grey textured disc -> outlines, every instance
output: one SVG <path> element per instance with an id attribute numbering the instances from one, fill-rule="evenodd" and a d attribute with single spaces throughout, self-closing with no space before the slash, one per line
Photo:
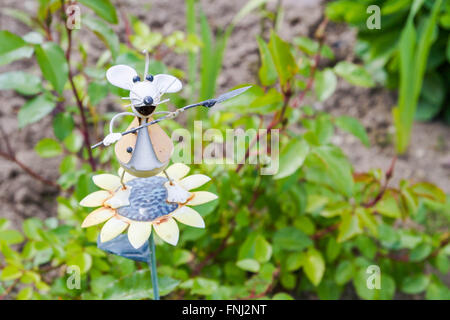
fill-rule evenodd
<path id="1" fill-rule="evenodd" d="M 167 190 L 163 184 L 169 180 L 163 177 L 154 176 L 146 178 L 136 178 L 126 183 L 126 185 L 132 187 L 129 200 L 130 204 L 131 205 L 118 208 L 117 210 L 118 214 L 127 218 L 137 221 L 152 221 L 157 218 L 164 216 L 174 211 L 178 206 L 178 204 L 166 203 L 167 195 Z"/>

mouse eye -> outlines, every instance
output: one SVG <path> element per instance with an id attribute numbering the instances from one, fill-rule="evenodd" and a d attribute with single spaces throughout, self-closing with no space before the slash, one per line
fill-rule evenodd
<path id="1" fill-rule="evenodd" d="M 152 82 L 154 78 L 153 75 L 147 75 L 146 78 L 146 80 L 150 81 L 151 82 Z"/>
<path id="2" fill-rule="evenodd" d="M 132 79 L 134 83 L 140 81 L 140 78 L 137 74 L 137 76 L 133 77 L 133 79 Z"/>

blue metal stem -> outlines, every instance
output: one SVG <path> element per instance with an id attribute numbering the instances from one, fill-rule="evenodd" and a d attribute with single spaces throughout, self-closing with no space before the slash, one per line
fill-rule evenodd
<path id="1" fill-rule="evenodd" d="M 154 300 L 160 300 L 159 290 L 158 286 L 158 282 L 156 266 L 156 262 L 155 245 L 154 241 L 153 232 L 152 232 L 149 239 L 150 253 L 150 258 L 149 263 L 148 263 L 151 270 L 151 279 L 154 295 Z"/>

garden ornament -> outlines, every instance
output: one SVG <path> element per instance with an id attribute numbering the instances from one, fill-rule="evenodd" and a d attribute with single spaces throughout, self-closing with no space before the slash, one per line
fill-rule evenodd
<path id="1" fill-rule="evenodd" d="M 154 298 L 159 299 L 158 283 L 156 275 L 156 263 L 154 233 L 167 243 L 174 245 L 178 244 L 179 235 L 178 222 L 193 227 L 204 228 L 205 224 L 201 215 L 193 207 L 215 200 L 217 196 L 209 191 L 194 191 L 212 179 L 202 174 L 187 175 L 191 168 L 179 162 L 168 166 L 174 147 L 171 140 L 158 124 L 162 120 L 174 118 L 186 110 L 199 106 L 211 107 L 246 91 L 249 87 L 240 88 L 224 94 L 216 98 L 183 107 L 174 112 L 155 112 L 156 107 L 170 99 L 161 100 L 164 94 L 176 92 L 182 89 L 181 81 L 173 76 L 165 74 L 152 75 L 147 73 L 149 61 L 147 54 L 145 71 L 142 82 L 135 69 L 125 65 L 116 65 L 107 70 L 106 77 L 111 84 L 130 91 L 129 97 L 123 97 L 130 101 L 131 112 L 123 112 L 114 116 L 109 124 L 110 133 L 92 149 L 102 145 L 108 146 L 115 143 L 115 153 L 121 166 L 117 175 L 109 174 L 101 174 L 93 176 L 93 181 L 101 190 L 93 192 L 81 200 L 80 206 L 96 208 L 82 222 L 82 228 L 103 224 L 96 245 L 103 250 L 132 260 L 147 262 L 151 270 Z M 119 133 L 113 132 L 114 122 L 117 118 L 125 115 L 134 115 L 134 119 L 125 132 Z M 165 115 L 157 119 L 152 118 L 159 114 Z M 122 233 L 127 230 L 127 235 Z"/>
<path id="2" fill-rule="evenodd" d="M 107 80 L 113 85 L 130 91 L 129 97 L 122 97 L 131 101 L 129 105 L 133 112 L 123 112 L 116 115 L 112 118 L 109 126 L 110 132 L 101 142 L 91 147 L 94 148 L 103 145 L 108 146 L 115 143 L 115 154 L 125 172 L 137 177 L 151 177 L 163 172 L 168 180 L 166 187 L 168 191 L 167 202 L 183 203 L 187 201 L 190 194 L 174 182 L 165 169 L 168 164 L 174 148 L 172 141 L 157 123 L 163 120 L 174 118 L 183 112 L 193 107 L 202 106 L 210 108 L 216 104 L 236 96 L 246 91 L 249 87 L 240 88 L 224 94 L 219 97 L 183 107 L 173 112 L 161 111 L 155 112 L 156 107 L 170 99 L 161 100 L 164 94 L 178 92 L 182 87 L 181 81 L 173 76 L 165 74 L 152 75 L 148 73 L 149 58 L 147 53 L 143 81 L 134 69 L 125 65 L 117 65 L 108 69 L 106 75 Z M 113 133 L 114 122 L 119 116 L 132 115 L 136 117 L 124 133 Z M 153 115 L 166 114 L 161 118 L 154 120 Z M 123 175 L 120 180 L 123 182 Z"/>

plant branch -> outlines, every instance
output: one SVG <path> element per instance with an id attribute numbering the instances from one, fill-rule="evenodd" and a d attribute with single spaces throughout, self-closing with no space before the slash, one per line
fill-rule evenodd
<path id="1" fill-rule="evenodd" d="M 87 150 L 88 154 L 89 162 L 92 170 L 96 171 L 96 163 L 93 157 L 92 153 L 90 140 L 88 130 L 88 126 L 85 113 L 84 107 L 81 99 L 77 91 L 73 78 L 73 74 L 71 70 L 71 59 L 72 37 L 72 30 L 66 26 L 68 37 L 68 44 L 66 53 L 66 57 L 68 65 L 68 72 L 69 80 L 72 90 L 74 96 L 76 100 L 78 108 L 80 113 L 82 124 L 81 132 L 82 132 L 84 139 L 84 144 Z M 65 8 L 62 9 L 65 10 Z"/>
<path id="2" fill-rule="evenodd" d="M 368 208 L 374 207 L 382 198 L 387 189 L 388 185 L 389 182 L 393 175 L 397 158 L 395 155 L 388 170 L 385 175 L 385 181 L 383 186 L 380 190 L 378 194 L 370 201 L 362 204 L 363 207 Z"/>

